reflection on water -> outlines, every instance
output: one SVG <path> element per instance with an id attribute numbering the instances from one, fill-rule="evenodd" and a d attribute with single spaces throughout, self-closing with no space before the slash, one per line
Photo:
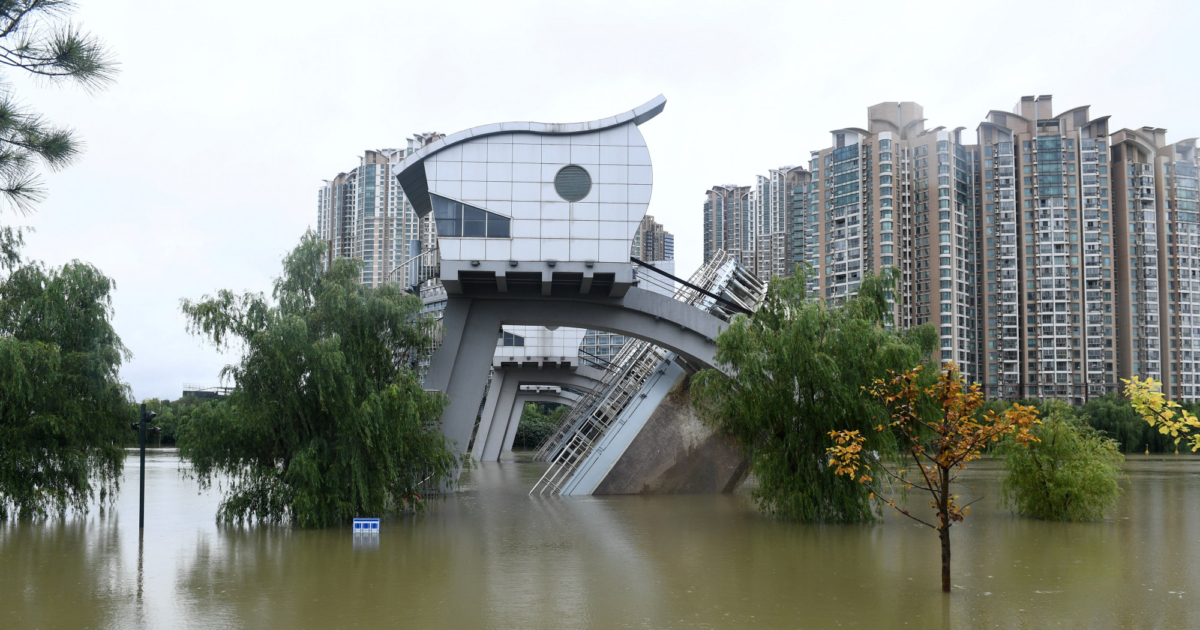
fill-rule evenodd
<path id="1" fill-rule="evenodd" d="M 0 628 L 189 628 L 296 627 L 548 628 L 653 627 L 878 628 L 1019 627 L 1200 628 L 1200 457 L 1132 457 L 1125 492 L 1113 520 L 1096 524 L 1053 524 L 1014 517 L 996 508 L 995 470 L 986 462 L 969 472 L 966 496 L 986 495 L 965 523 L 954 528 L 954 594 L 947 599 L 940 593 L 938 545 L 933 531 L 889 516 L 882 526 L 803 526 L 778 523 L 759 516 L 742 496 L 636 497 L 553 499 L 525 495 L 542 473 L 542 465 L 529 462 L 486 464 L 464 477 L 464 489 L 424 515 L 385 523 L 377 542 L 356 540 L 349 528 L 308 532 L 269 527 L 216 527 L 216 493 L 198 493 L 195 483 L 181 477 L 173 450 L 148 454 L 146 531 L 139 545 L 136 484 L 127 483 L 114 509 L 47 523 L 0 524 Z M 126 472 L 136 480 L 137 459 L 132 457 Z"/>

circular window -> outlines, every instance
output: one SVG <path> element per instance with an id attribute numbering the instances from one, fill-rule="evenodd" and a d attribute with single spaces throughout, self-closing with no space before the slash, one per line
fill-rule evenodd
<path id="1" fill-rule="evenodd" d="M 557 174 L 554 182 L 557 193 L 564 199 L 571 202 L 579 201 L 586 197 L 590 191 L 592 184 L 591 177 L 585 169 L 576 165 L 568 165 L 560 170 Z"/>

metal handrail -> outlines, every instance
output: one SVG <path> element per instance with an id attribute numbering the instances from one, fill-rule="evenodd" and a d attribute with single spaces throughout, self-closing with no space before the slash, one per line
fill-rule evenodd
<path id="1" fill-rule="evenodd" d="M 383 281 L 385 284 L 390 281 L 393 275 L 399 270 L 404 269 L 404 273 L 398 274 L 395 281 L 399 284 L 400 282 L 399 278 L 412 276 L 409 269 L 414 262 L 418 263 L 418 272 L 416 282 L 413 286 L 418 286 L 426 280 L 436 276 L 436 273 L 428 277 L 420 272 L 420 268 L 425 268 L 436 269 L 440 261 L 439 248 L 434 248 L 426 249 L 414 256 L 404 261 L 385 274 Z M 432 262 L 424 264 L 417 262 L 427 258 Z"/>

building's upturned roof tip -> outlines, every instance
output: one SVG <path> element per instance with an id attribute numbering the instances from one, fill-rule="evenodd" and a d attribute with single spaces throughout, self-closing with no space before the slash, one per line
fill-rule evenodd
<path id="1" fill-rule="evenodd" d="M 989 117 L 993 114 L 996 113 L 1017 118 L 1028 123 L 1029 119 L 1024 117 L 1019 113 L 1001 110 L 994 110 L 990 110 L 985 118 Z"/>
<path id="2" fill-rule="evenodd" d="M 666 103 L 666 97 L 661 93 L 654 98 L 633 110 L 635 124 L 639 125 L 655 117 L 663 111 Z M 607 120 L 615 120 L 618 116 Z"/>
<path id="3" fill-rule="evenodd" d="M 591 121 L 572 123 L 548 123 L 526 122 L 493 123 L 474 127 L 454 133 L 421 148 L 392 164 L 392 175 L 398 175 L 405 170 L 421 162 L 431 154 L 473 138 L 517 131 L 548 135 L 566 135 L 598 131 L 630 122 L 639 125 L 655 117 L 665 109 L 666 99 L 662 93 L 638 107 L 613 116 Z"/>
<path id="4" fill-rule="evenodd" d="M 1062 119 L 1071 114 L 1077 111 L 1082 110 L 1090 110 L 1090 105 L 1081 105 L 1064 111 L 1052 117 L 1056 119 Z"/>

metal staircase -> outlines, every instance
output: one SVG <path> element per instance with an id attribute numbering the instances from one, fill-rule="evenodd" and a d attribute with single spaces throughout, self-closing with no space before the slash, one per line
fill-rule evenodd
<path id="1" fill-rule="evenodd" d="M 557 430 L 540 444 L 535 455 L 536 461 L 549 461 L 551 465 L 529 494 L 555 495 L 559 493 L 632 400 L 637 396 L 650 377 L 666 361 L 675 360 L 674 354 L 645 341 L 630 339 L 608 365 L 600 386 L 579 400 Z M 765 296 L 766 285 L 722 250 L 695 273 L 688 282 L 680 282 L 672 297 L 727 321 L 737 314 L 753 312 Z M 660 277 L 674 278 L 643 263 L 636 271 L 640 283 L 664 282 Z"/>

